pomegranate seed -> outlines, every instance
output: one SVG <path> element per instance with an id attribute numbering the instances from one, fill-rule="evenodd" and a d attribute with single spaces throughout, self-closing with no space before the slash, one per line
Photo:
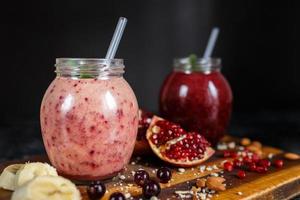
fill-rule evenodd
<path id="1" fill-rule="evenodd" d="M 262 160 L 258 161 L 258 165 L 261 166 L 266 167 L 270 167 L 271 166 L 271 162 L 269 160 L 265 159 L 260 159 Z"/>
<path id="2" fill-rule="evenodd" d="M 253 154 L 252 157 L 252 161 L 256 163 L 260 160 L 259 156 L 257 154 Z"/>
<path id="3" fill-rule="evenodd" d="M 225 162 L 223 166 L 226 171 L 230 171 L 229 172 L 233 170 L 233 166 L 231 162 Z"/>
<path id="4" fill-rule="evenodd" d="M 237 176 L 241 179 L 245 178 L 246 176 L 246 175 L 245 171 L 241 170 L 239 170 L 237 174 Z"/>
<path id="5" fill-rule="evenodd" d="M 243 159 L 244 162 L 247 163 L 252 163 L 252 159 L 248 156 L 245 156 Z"/>
<path id="6" fill-rule="evenodd" d="M 230 157 L 233 158 L 237 158 L 238 154 L 237 156 L 237 152 L 233 151 L 232 150 Z"/>
<path id="7" fill-rule="evenodd" d="M 243 163 L 242 161 L 236 159 L 236 160 L 233 161 L 233 164 L 235 168 L 239 168 L 242 167 Z"/>
<path id="8" fill-rule="evenodd" d="M 257 166 L 256 169 L 257 172 L 260 173 L 264 173 L 268 171 L 268 168 L 266 167 L 261 166 Z"/>
<path id="9" fill-rule="evenodd" d="M 257 169 L 257 167 L 255 163 L 253 162 L 251 163 L 249 163 L 248 168 L 249 171 L 255 172 Z"/>
<path id="10" fill-rule="evenodd" d="M 274 161 L 274 166 L 277 168 L 282 168 L 284 163 L 283 164 L 283 160 L 279 159 L 278 159 Z"/>

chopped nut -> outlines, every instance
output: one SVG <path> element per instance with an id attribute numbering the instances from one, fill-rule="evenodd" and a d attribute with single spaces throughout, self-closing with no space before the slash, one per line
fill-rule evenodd
<path id="1" fill-rule="evenodd" d="M 219 175 L 218 173 L 212 173 L 209 175 L 216 177 L 220 176 Z"/>
<path id="2" fill-rule="evenodd" d="M 200 193 L 199 195 L 201 200 L 208 200 L 206 198 L 207 194 L 204 193 Z"/>
<path id="3" fill-rule="evenodd" d="M 236 146 L 235 142 L 230 142 L 228 145 L 228 146 L 230 149 L 234 149 Z"/>
<path id="4" fill-rule="evenodd" d="M 185 170 L 184 168 L 178 168 L 178 171 L 182 173 L 186 171 Z"/>
<path id="5" fill-rule="evenodd" d="M 198 199 L 197 194 L 200 190 L 201 192 L 201 188 L 196 188 L 194 185 L 191 190 L 193 195 L 193 200 L 197 200 Z"/>
<path id="6" fill-rule="evenodd" d="M 228 147 L 227 146 L 224 142 L 223 144 L 218 144 L 217 147 L 218 150 L 227 150 Z"/>
<path id="7" fill-rule="evenodd" d="M 152 132 L 155 133 L 159 133 L 160 129 L 160 127 L 159 127 L 155 125 L 155 126 L 152 127 Z"/>
<path id="8" fill-rule="evenodd" d="M 240 146 L 239 145 L 238 150 L 243 151 L 245 150 L 245 147 L 244 146 Z"/>
<path id="9" fill-rule="evenodd" d="M 202 178 L 201 179 L 197 179 L 196 182 L 196 186 L 199 188 L 205 187 L 206 183 L 206 179 Z"/>
<path id="10" fill-rule="evenodd" d="M 216 166 L 218 165 L 213 165 L 212 168 L 216 170 L 216 169 L 220 169 Z"/>
<path id="11" fill-rule="evenodd" d="M 238 195 L 243 195 L 243 193 L 241 192 L 237 192 Z"/>
<path id="12" fill-rule="evenodd" d="M 250 144 L 254 146 L 255 146 L 261 149 L 262 148 L 262 144 L 260 142 L 256 141 L 255 141 Z"/>
<path id="13" fill-rule="evenodd" d="M 123 175 L 121 175 L 118 177 L 122 180 L 125 180 L 127 178 Z"/>
<path id="14" fill-rule="evenodd" d="M 200 172 L 204 172 L 206 168 L 206 166 L 205 165 L 201 165 L 199 168 Z"/>
<path id="15" fill-rule="evenodd" d="M 274 155 L 275 154 L 269 153 L 268 156 L 269 159 L 272 159 Z"/>
<path id="16" fill-rule="evenodd" d="M 284 156 L 286 159 L 292 160 L 296 160 L 300 159 L 300 155 L 293 153 L 285 153 Z"/>
<path id="17" fill-rule="evenodd" d="M 225 163 L 229 160 L 223 160 L 220 164 L 222 167 L 224 164 Z"/>
<path id="18" fill-rule="evenodd" d="M 226 179 L 218 177 L 209 177 L 208 176 L 207 181 L 212 181 L 220 183 L 223 183 Z"/>
<path id="19" fill-rule="evenodd" d="M 218 191 L 222 191 L 226 190 L 225 186 L 226 185 L 222 183 L 226 180 L 224 178 L 220 177 L 208 177 L 206 183 L 207 187 L 212 190 Z"/>
<path id="20" fill-rule="evenodd" d="M 129 193 L 125 193 L 125 198 L 127 199 L 131 197 L 131 194 Z"/>
<path id="21" fill-rule="evenodd" d="M 186 198 L 191 198 L 193 194 L 193 191 L 188 190 L 186 191 L 175 191 L 174 193 L 180 197 L 181 199 Z"/>
<path id="22" fill-rule="evenodd" d="M 240 145 L 247 146 L 251 144 L 251 140 L 248 138 L 242 138 L 240 142 L 242 144 Z"/>
<path id="23" fill-rule="evenodd" d="M 209 166 L 210 167 L 206 167 L 206 171 L 212 171 L 213 169 L 213 168 Z"/>
<path id="24" fill-rule="evenodd" d="M 250 145 L 246 148 L 249 148 L 247 149 L 259 155 L 262 155 L 262 151 L 261 148 L 260 148 L 257 146 L 252 144 Z"/>

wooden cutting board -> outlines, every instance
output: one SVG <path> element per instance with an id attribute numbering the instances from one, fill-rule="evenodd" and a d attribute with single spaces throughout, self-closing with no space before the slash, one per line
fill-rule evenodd
<path id="1" fill-rule="evenodd" d="M 274 157 L 284 159 L 284 167 L 280 169 L 272 168 L 266 173 L 262 174 L 251 172 L 246 172 L 247 174 L 246 178 L 240 179 L 236 177 L 236 170 L 230 172 L 226 172 L 223 174 L 226 181 L 226 190 L 213 195 L 210 199 L 213 200 L 223 200 L 228 199 L 233 200 L 238 199 L 265 200 L 273 199 L 278 200 L 290 199 L 296 196 L 300 195 L 300 160 L 287 160 L 283 158 L 283 151 L 275 148 L 264 146 L 263 148 L 263 152 L 265 156 L 271 153 L 275 155 Z M 161 166 L 166 166 L 166 164 L 154 157 L 150 156 L 138 157 L 133 157 L 131 162 L 121 174 L 125 176 L 118 176 L 112 179 L 105 180 L 106 187 L 109 189 L 103 199 L 108 199 L 110 194 L 115 191 L 120 191 L 123 193 L 129 193 L 136 199 L 142 198 L 142 192 L 141 188 L 135 185 L 133 181 L 132 171 L 142 168 L 148 171 L 151 177 L 155 178 L 155 169 Z M 173 178 L 171 182 L 167 184 L 161 184 L 162 190 L 159 196 L 159 199 L 181 199 L 175 195 L 175 191 L 187 191 L 194 185 L 197 178 L 208 176 L 209 174 L 220 171 L 220 169 L 212 169 L 212 171 L 207 171 L 201 172 L 198 166 L 194 168 L 185 168 L 185 172 L 179 172 L 177 168 L 173 168 Z M 39 161 L 48 162 L 47 156 L 36 156 L 21 160 L 11 161 L 0 164 L 0 171 L 4 170 L 4 167 L 10 164 L 21 163 L 28 161 Z M 217 152 L 213 157 L 204 164 L 207 166 L 221 166 L 221 164 L 225 159 L 220 156 L 220 152 Z M 0 190 L 0 200 L 10 200 L 11 192 L 1 189 Z M 77 183 L 79 189 L 84 200 L 88 198 L 86 192 L 86 185 L 83 183 Z M 192 198 L 184 198 L 186 199 L 193 199 Z"/>

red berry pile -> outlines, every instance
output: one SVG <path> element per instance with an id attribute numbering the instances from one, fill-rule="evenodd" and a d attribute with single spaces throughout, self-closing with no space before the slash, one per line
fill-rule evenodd
<path id="1" fill-rule="evenodd" d="M 246 171 L 253 172 L 261 173 L 265 173 L 268 172 L 272 164 L 273 164 L 274 167 L 278 168 L 282 168 L 283 166 L 283 160 L 279 159 L 273 161 L 273 163 L 268 159 L 263 159 L 255 153 L 249 151 L 249 150 L 246 149 L 242 151 L 228 150 L 223 151 L 223 157 L 226 158 L 230 158 L 234 160 L 232 161 L 227 161 L 223 163 L 223 166 L 224 170 L 230 172 L 234 170 L 232 169 L 238 169 L 238 171 L 236 175 L 238 178 L 242 179 L 246 177 Z"/>

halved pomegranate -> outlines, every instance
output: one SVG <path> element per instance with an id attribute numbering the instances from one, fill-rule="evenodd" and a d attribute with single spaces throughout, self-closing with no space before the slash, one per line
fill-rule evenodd
<path id="1" fill-rule="evenodd" d="M 178 166 L 185 167 L 189 167 L 193 166 L 198 165 L 203 162 L 209 158 L 213 155 L 215 151 L 210 147 L 210 144 L 203 136 L 196 132 L 187 132 L 178 125 L 174 123 L 165 120 L 156 116 L 154 116 L 150 125 L 147 131 L 146 136 L 151 148 L 156 155 L 161 159 L 171 164 Z"/>
<path id="2" fill-rule="evenodd" d="M 136 155 L 140 155 L 147 154 L 152 152 L 150 147 L 146 138 L 146 133 L 149 126 L 151 122 L 153 115 L 152 113 L 139 109 L 139 118 L 138 131 L 137 138 L 135 143 L 134 154 Z"/>

